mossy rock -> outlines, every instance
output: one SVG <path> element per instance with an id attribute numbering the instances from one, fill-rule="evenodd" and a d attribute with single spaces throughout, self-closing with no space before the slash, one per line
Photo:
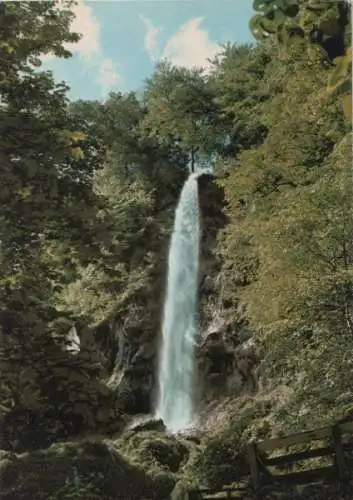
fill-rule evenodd
<path id="1" fill-rule="evenodd" d="M 180 468 L 183 462 L 187 461 L 189 454 L 189 450 L 185 445 L 175 440 L 153 439 L 155 440 L 145 441 L 141 447 L 141 456 L 146 458 L 148 460 L 152 460 L 157 462 L 157 464 L 163 467 L 167 467 L 170 472 L 177 472 Z"/>
<path id="2" fill-rule="evenodd" d="M 175 482 L 169 474 L 161 474 L 153 477 L 135 465 L 131 464 L 124 458 L 108 443 L 100 441 L 88 441 L 73 443 L 63 443 L 59 445 L 54 445 L 47 449 L 19 455 L 12 459 L 6 456 L 0 465 L 1 500 L 63 500 L 67 499 L 134 500 L 163 500 L 169 497 Z"/>
<path id="3" fill-rule="evenodd" d="M 174 473 L 178 472 L 187 462 L 189 457 L 190 446 L 185 441 L 158 431 L 143 431 L 138 433 L 131 431 L 127 431 L 114 443 L 117 450 L 137 464 L 148 470 L 163 470 Z"/>

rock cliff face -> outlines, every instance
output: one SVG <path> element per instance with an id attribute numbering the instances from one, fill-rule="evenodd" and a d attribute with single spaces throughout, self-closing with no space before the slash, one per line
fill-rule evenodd
<path id="1" fill-rule="evenodd" d="M 197 355 L 199 399 L 201 405 L 229 395 L 236 396 L 256 389 L 256 381 L 253 371 L 256 364 L 256 349 L 251 343 L 249 332 L 226 307 L 222 300 L 222 292 L 219 278 L 221 263 L 216 253 L 217 237 L 226 224 L 226 216 L 224 212 L 224 198 L 222 189 L 216 185 L 214 176 L 206 174 L 199 177 L 199 196 L 202 236 L 200 248 L 199 283 L 199 300 L 198 321 L 199 325 Z M 110 387 L 115 389 L 123 411 L 131 415 L 152 413 L 157 394 L 157 380 L 158 352 L 167 269 L 169 235 L 163 245 L 162 253 L 151 289 L 146 292 L 144 307 L 136 307 L 135 311 L 122 320 L 102 324 L 94 333 L 95 343 L 106 357 L 107 375 L 107 382 Z"/>
<path id="2" fill-rule="evenodd" d="M 210 175 L 199 177 L 200 207 L 202 222 L 202 239 L 200 261 L 199 318 L 199 337 L 197 355 L 197 361 L 200 391 L 199 396 L 201 407 L 213 401 L 221 399 L 230 395 L 235 396 L 256 390 L 256 378 L 254 373 L 257 357 L 256 349 L 252 342 L 250 333 L 236 316 L 233 307 L 228 309 L 229 305 L 222 299 L 222 286 L 220 278 L 221 264 L 216 252 L 217 246 L 217 238 L 227 221 L 224 211 L 224 194 L 222 189 L 217 186 L 214 178 Z"/>

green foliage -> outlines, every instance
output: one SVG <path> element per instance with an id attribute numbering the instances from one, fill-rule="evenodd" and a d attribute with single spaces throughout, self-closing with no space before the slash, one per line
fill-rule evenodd
<path id="1" fill-rule="evenodd" d="M 117 429 L 121 428 L 121 417 L 115 395 L 97 380 L 105 373 L 104 366 L 105 360 L 93 349 L 83 349 L 75 356 L 70 355 L 59 338 L 55 341 L 47 335 L 38 336 L 34 338 L 10 339 L 0 349 L 0 363 L 2 375 L 0 390 L 2 403 L 1 408 L 2 432 L 1 443 L 6 449 L 14 447 L 17 452 L 45 446 L 56 440 L 86 429 L 95 430 L 104 425 L 106 429 L 113 423 L 113 428 Z"/>
<path id="2" fill-rule="evenodd" d="M 131 431 L 126 431 L 116 443 L 117 449 L 132 462 L 140 466 L 154 474 L 162 471 L 174 474 L 179 474 L 183 471 L 183 467 L 188 468 L 190 464 L 189 460 L 192 454 L 192 446 L 188 441 L 180 439 L 174 436 L 167 436 L 163 433 L 155 431 L 143 431 L 139 432 Z"/>
<path id="3" fill-rule="evenodd" d="M 220 241 L 223 265 L 222 275 L 226 299 L 233 304 L 262 343 L 264 355 L 261 369 L 264 377 L 277 387 L 282 383 L 289 389 L 285 404 L 275 403 L 271 422 L 289 433 L 307 427 L 325 425 L 343 415 L 350 395 L 349 383 L 352 373 L 348 352 L 352 349 L 352 234 L 350 173 L 351 157 L 351 136 L 342 116 L 338 96 L 332 95 L 328 103 L 319 62 L 309 68 L 304 59 L 287 55 L 287 60 L 274 60 L 267 66 L 259 91 L 264 86 L 270 97 L 256 106 L 257 119 L 267 126 L 268 133 L 261 145 L 240 153 L 227 167 L 229 175 L 220 182 L 225 190 L 229 223 Z M 317 410 L 312 416 L 314 406 Z"/>
<path id="4" fill-rule="evenodd" d="M 34 432 L 41 433 L 44 441 L 70 432 L 67 422 L 71 420 L 74 427 L 75 402 L 81 406 L 79 421 L 92 426 L 91 402 L 99 407 L 103 405 L 101 388 L 97 386 L 95 362 L 73 359 L 53 342 L 54 333 L 62 343 L 72 324 L 72 319 L 60 313 L 55 306 L 54 292 L 74 276 L 76 267 L 94 254 L 94 239 L 97 233 L 92 227 L 100 207 L 99 199 L 92 189 L 93 173 L 100 165 L 102 158 L 102 147 L 98 140 L 91 135 L 84 122 L 68 113 L 67 86 L 55 83 L 51 73 L 38 70 L 40 56 L 49 52 L 63 58 L 71 55 L 62 45 L 78 41 L 78 36 L 70 32 L 72 2 L 64 2 L 62 8 L 55 2 L 7 2 L 0 17 L 1 44 L 7 48 L 2 53 L 0 67 L 6 76 L 0 83 L 1 111 L 1 130 L 0 147 L 2 188 L 0 196 L 1 232 L 0 322 L 1 326 L 1 378 L 3 445 L 12 448 L 20 435 L 20 446 L 31 447 L 37 439 Z M 91 395 L 80 397 L 83 387 L 87 388 Z M 67 321 L 64 329 L 57 327 L 60 319 Z M 40 431 L 39 426 L 50 426 Z"/>
<path id="5" fill-rule="evenodd" d="M 337 91 L 343 94 L 342 103 L 345 116 L 350 120 L 352 115 L 351 96 L 351 70 L 352 62 L 351 47 L 350 4 L 345 1 L 330 1 L 322 2 L 315 0 L 306 2 L 291 0 L 277 0 L 259 1 L 255 0 L 253 4 L 254 10 L 261 13 L 255 15 L 251 18 L 249 27 L 255 38 L 260 40 L 275 35 L 280 45 L 285 46 L 288 52 L 293 44 L 293 37 L 297 43 L 299 38 L 304 40 L 307 47 L 306 55 L 311 60 L 316 59 L 318 55 L 324 62 L 333 61 L 334 68 L 328 78 L 327 90 L 329 94 Z M 314 50 L 315 46 L 321 48 L 321 56 Z M 305 56 L 302 51 L 301 57 Z"/>
<path id="6" fill-rule="evenodd" d="M 205 450 L 201 455 L 199 463 L 199 469 L 202 479 L 211 487 L 220 488 L 224 485 L 227 485 L 240 478 L 244 471 L 244 458 L 238 448 L 238 442 L 233 438 L 229 442 L 228 439 L 214 439 L 207 443 L 207 446 Z"/>
<path id="7" fill-rule="evenodd" d="M 308 248 L 302 247 L 303 236 L 294 241 L 293 228 L 288 228 L 288 233 L 293 240 L 288 240 L 279 247 L 281 238 L 274 227 L 278 219 L 278 231 L 285 231 L 291 213 L 293 218 L 298 225 L 298 212 L 303 213 L 303 205 L 309 219 L 314 213 L 307 203 L 314 204 L 314 185 L 321 189 L 333 189 L 332 176 L 337 175 L 337 167 L 340 163 L 327 165 L 326 170 L 328 176 L 326 182 L 321 178 L 326 168 L 318 167 L 331 153 L 334 142 L 344 134 L 344 128 L 335 102 L 330 109 L 325 108 L 325 116 L 320 117 L 318 110 L 324 98 L 318 72 L 306 70 L 303 64 L 299 62 L 286 70 L 287 75 L 278 73 L 275 63 L 271 69 L 270 78 L 265 85 L 277 92 L 272 100 L 262 104 L 263 113 L 262 118 L 269 130 L 267 138 L 259 148 L 244 152 L 239 157 L 236 163 L 237 168 L 232 170 L 224 185 L 229 203 L 231 219 L 227 231 L 233 235 L 228 239 L 230 246 L 225 256 L 228 262 L 232 260 L 235 264 L 229 274 L 232 281 L 243 269 L 249 274 L 241 280 L 254 282 L 244 292 L 249 296 L 256 287 L 260 288 L 263 279 L 274 284 L 277 275 L 289 281 L 290 271 L 293 267 L 288 265 L 288 258 L 298 247 L 303 250 L 303 258 L 308 255 Z M 328 195 L 331 204 L 342 200 L 338 190 L 345 184 L 347 164 L 341 169 L 342 177 L 337 186 L 337 194 Z M 272 307 L 264 306 L 258 295 L 253 303 L 266 314 L 271 314 Z M 278 308 L 279 290 L 274 291 L 274 310 L 286 317 L 285 308 L 281 314 Z M 292 109 L 300 105 L 304 115 L 293 114 Z M 265 265 L 256 271 L 256 262 L 262 258 Z M 293 277 L 293 287 L 300 281 L 300 276 L 296 274 Z M 305 203 L 298 204 L 298 198 L 307 194 Z M 263 300 L 268 304 L 268 290 L 264 291 Z M 303 222 L 304 231 L 309 231 L 309 227 Z M 287 215 L 281 219 L 284 210 Z M 310 239 L 307 246 L 312 248 Z M 320 209 L 316 213 L 319 218 Z M 288 297 L 293 293 L 288 291 Z M 298 75 L 295 79 L 294 72 Z M 335 155 L 329 157 L 334 159 Z"/>
<path id="8" fill-rule="evenodd" d="M 263 123 L 258 119 L 256 111 L 260 104 L 268 99 L 269 95 L 262 83 L 265 71 L 272 57 L 271 51 L 268 46 L 233 46 L 229 45 L 224 48 L 223 57 L 214 60 L 214 69 L 210 81 L 216 95 L 224 130 L 223 143 L 219 150 L 219 155 L 221 159 L 234 158 L 241 150 L 250 148 L 261 143 L 266 135 L 267 130 Z M 225 165 L 224 161 L 218 161 L 217 168 Z"/>
<path id="9" fill-rule="evenodd" d="M 345 55 L 340 57 L 336 58 L 336 65 L 334 70 L 331 75 L 328 87 L 328 91 L 332 93 L 338 91 L 345 92 L 350 89 L 346 89 L 347 81 L 346 77 L 349 72 L 351 64 L 352 55 L 351 54 L 351 49 L 347 49 Z"/>
<path id="10" fill-rule="evenodd" d="M 141 132 L 141 125 L 146 115 L 146 108 L 133 92 L 125 95 L 118 93 L 111 93 L 105 103 L 78 101 L 71 104 L 70 109 L 73 115 L 82 120 L 89 122 L 92 135 L 101 139 L 107 148 L 108 163 L 114 161 L 113 173 L 121 182 L 128 183 L 140 176 L 152 189 L 157 189 L 165 183 L 179 187 L 181 180 L 185 175 L 185 166 L 186 160 L 185 155 L 181 154 L 178 148 L 171 145 L 167 147 L 160 145 L 156 137 L 149 137 Z"/>
<path id="11" fill-rule="evenodd" d="M 250 28 L 255 38 L 262 39 L 270 35 L 277 35 L 279 40 L 283 31 L 293 28 L 303 27 L 304 31 L 298 31 L 292 34 L 299 36 L 308 35 L 310 30 L 314 28 L 318 28 L 322 30 L 325 35 L 332 36 L 338 35 L 341 27 L 342 27 L 341 20 L 342 13 L 345 8 L 345 1 L 330 0 L 323 2 L 316 0 L 302 1 L 304 0 L 254 0 L 253 5 L 253 10 L 257 13 L 250 19 Z"/>
<path id="12" fill-rule="evenodd" d="M 219 143 L 222 139 L 223 125 L 220 119 L 219 108 L 214 90 L 209 84 L 202 70 L 190 70 L 174 67 L 166 63 L 161 63 L 158 67 L 154 77 L 148 81 L 145 96 L 147 111 L 141 126 L 144 133 L 147 133 L 149 137 L 156 137 L 162 144 L 171 145 L 175 144 L 185 153 L 189 155 L 190 161 L 194 165 L 197 159 L 201 160 L 205 158 L 210 161 L 213 154 L 218 153 Z"/>
<path id="13" fill-rule="evenodd" d="M 352 51 L 350 47 L 346 51 L 345 55 L 336 58 L 335 61 L 336 65 L 329 79 L 327 91 L 331 94 L 337 93 L 343 95 L 342 100 L 343 110 L 346 117 L 351 121 L 352 115 L 352 95 L 351 90 L 352 56 Z"/>
<path id="14" fill-rule="evenodd" d="M 61 10 L 55 2 L 43 2 L 39 4 L 7 2 L 0 21 L 3 26 L 1 34 L 2 43 L 11 48 L 2 57 L 0 62 L 7 77 L 0 85 L 1 106 L 0 139 L 2 188 L 0 196 L 0 205 L 2 226 L 1 243 L 2 274 L 0 282 L 0 293 L 2 305 L 2 321 L 5 333 L 13 328 L 22 329 L 42 328 L 44 316 L 54 313 L 48 306 L 48 297 L 51 293 L 53 273 L 42 259 L 41 250 L 61 238 L 62 244 L 83 255 L 86 251 L 85 243 L 77 239 L 78 233 L 92 241 L 90 225 L 97 208 L 91 206 L 95 199 L 92 191 L 92 174 L 100 160 L 100 147 L 95 139 L 84 133 L 83 125 L 67 114 L 66 85 L 55 83 L 50 73 L 37 71 L 38 56 L 50 52 L 66 58 L 70 54 L 63 47 L 63 43 L 76 41 L 79 37 L 69 31 L 73 16 L 69 9 L 71 2 L 64 3 L 65 9 Z M 73 144 L 72 131 L 80 131 L 79 141 L 84 157 L 73 158 L 71 153 L 72 145 L 77 146 L 77 134 Z M 18 313 L 21 302 L 26 312 L 22 317 Z"/>
<path id="15" fill-rule="evenodd" d="M 228 485 L 241 480 L 250 473 L 246 446 L 249 439 L 261 439 L 265 438 L 268 431 L 266 424 L 264 425 L 263 420 L 269 413 L 271 405 L 267 402 L 257 401 L 251 399 L 242 406 L 230 412 L 233 416 L 230 425 L 223 429 L 219 429 L 216 435 L 210 438 L 206 439 L 203 450 L 200 454 L 196 468 L 202 482 L 212 488 L 220 488 L 224 485 Z"/>

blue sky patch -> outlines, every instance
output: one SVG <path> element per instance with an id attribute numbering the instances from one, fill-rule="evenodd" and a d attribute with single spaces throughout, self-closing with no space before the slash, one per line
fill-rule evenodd
<path id="1" fill-rule="evenodd" d="M 75 8 L 76 19 L 71 29 L 83 35 L 79 43 L 68 48 L 74 53 L 70 60 L 61 60 L 48 55 L 43 57 L 43 69 L 52 69 L 56 80 L 67 82 L 71 88 L 69 95 L 72 99 L 103 99 L 111 91 L 126 91 L 142 89 L 146 78 L 152 75 L 157 61 L 166 58 L 176 65 L 187 67 L 208 67 L 207 59 L 215 56 L 220 50 L 219 44 L 228 42 L 245 43 L 254 41 L 247 26 L 252 13 L 252 0 L 221 0 L 200 0 L 194 1 L 184 0 L 96 1 L 90 2 L 81 0 Z"/>

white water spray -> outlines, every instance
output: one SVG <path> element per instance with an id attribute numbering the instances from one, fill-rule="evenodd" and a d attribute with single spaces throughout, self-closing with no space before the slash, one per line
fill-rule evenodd
<path id="1" fill-rule="evenodd" d="M 200 230 L 199 223 L 198 191 L 197 174 L 191 174 L 183 187 L 175 215 L 174 226 L 169 253 L 167 294 L 165 300 L 162 330 L 163 337 L 160 356 L 159 377 L 159 387 L 160 391 L 157 409 L 157 417 L 162 418 L 168 430 L 174 433 L 179 432 L 191 426 L 194 420 L 195 365 L 194 356 L 196 324 L 196 313 Z"/>

